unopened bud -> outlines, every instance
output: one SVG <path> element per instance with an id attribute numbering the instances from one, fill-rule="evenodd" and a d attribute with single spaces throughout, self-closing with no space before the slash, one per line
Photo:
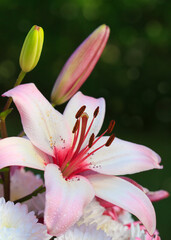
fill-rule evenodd
<path id="1" fill-rule="evenodd" d="M 20 65 L 21 68 L 23 72 L 28 72 L 34 69 L 38 62 L 42 51 L 42 49 L 44 38 L 44 32 L 42 28 L 38 26 L 34 25 L 29 32 L 26 37 L 22 48 L 19 61 Z"/>
<path id="2" fill-rule="evenodd" d="M 109 27 L 104 24 L 99 27 L 86 39 L 84 41 L 74 52 L 70 57 L 64 66 L 57 79 L 53 88 L 51 96 L 51 100 L 53 105 L 58 105 L 63 103 L 70 99 L 78 90 L 82 85 L 88 77 L 94 68 L 96 64 L 102 53 L 108 39 L 110 31 Z"/>

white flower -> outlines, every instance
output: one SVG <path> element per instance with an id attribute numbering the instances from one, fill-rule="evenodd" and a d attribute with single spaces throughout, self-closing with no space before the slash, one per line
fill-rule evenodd
<path id="1" fill-rule="evenodd" d="M 147 231 L 141 223 L 135 222 L 130 225 L 130 231 L 129 229 L 130 235 L 129 240 L 136 240 L 134 239 L 141 240 L 160 240 L 161 238 L 159 237 L 159 233 L 156 229 L 153 236 L 150 236 Z"/>
<path id="2" fill-rule="evenodd" d="M 142 240 L 145 240 L 146 235 L 144 231 L 145 230 L 141 230 L 140 228 L 140 225 L 138 224 L 134 225 L 136 224 L 131 224 L 130 233 L 130 240 L 136 240 L 134 239 L 138 238 Z"/>
<path id="3" fill-rule="evenodd" d="M 38 221 L 33 212 L 28 213 L 28 209 L 26 205 L 22 205 L 18 203 L 14 205 L 14 203 L 9 201 L 6 203 L 4 199 L 5 198 L 0 198 L 0 240 L 47 240 L 51 237 L 47 234 L 47 230 L 45 225 L 36 222 Z"/>
<path id="4" fill-rule="evenodd" d="M 126 211 L 122 211 L 124 212 L 118 216 L 118 221 L 123 224 L 125 225 L 126 224 L 131 223 L 135 220 L 131 217 L 133 216 L 128 212 Z"/>
<path id="5" fill-rule="evenodd" d="M 84 224 L 80 226 L 79 226 L 76 224 L 72 227 L 65 233 L 59 237 L 55 238 L 58 240 L 97 240 L 95 239 L 102 240 L 111 240 L 112 238 L 107 236 L 102 230 L 97 230 L 95 225 L 91 225 L 87 226 Z"/>
<path id="6" fill-rule="evenodd" d="M 128 240 L 130 234 L 127 227 L 117 221 L 113 220 L 112 219 L 110 216 L 103 215 L 105 208 L 103 207 L 94 199 L 84 210 L 83 215 L 78 222 L 79 226 L 81 224 L 86 224 L 87 226 L 92 224 L 96 224 L 97 225 L 97 229 L 102 229 L 108 236 L 112 237 L 112 240 Z"/>
<path id="7" fill-rule="evenodd" d="M 10 181 L 11 181 L 10 192 L 10 197 L 11 201 L 14 201 L 19 199 L 31 193 L 37 188 L 42 185 L 43 185 L 43 181 L 40 177 L 39 175 L 35 175 L 30 171 L 25 171 L 24 168 L 20 168 L 22 169 L 16 169 L 12 175 Z M 43 194 L 39 194 L 35 197 L 23 203 L 26 204 L 28 207 L 28 212 L 33 211 L 37 214 L 39 215 L 43 213 L 44 212 L 45 202 L 45 193 L 41 193 Z M 0 185 L 0 197 L 2 197 L 4 196 L 3 191 L 3 185 Z"/>
<path id="8" fill-rule="evenodd" d="M 92 202 L 84 209 L 83 215 L 77 223 L 79 225 L 84 224 L 87 226 L 96 225 L 97 230 L 102 229 L 108 236 L 112 237 L 112 240 L 136 240 L 134 239 L 141 240 L 160 240 L 160 238 L 158 235 L 158 231 L 156 230 L 154 234 L 154 236 L 150 236 L 145 228 L 141 223 L 135 222 L 131 216 L 131 214 L 123 210 L 123 214 L 119 215 L 117 220 L 111 219 L 113 218 L 109 215 L 103 215 L 106 209 L 102 206 L 101 206 L 99 202 L 94 198 Z"/>

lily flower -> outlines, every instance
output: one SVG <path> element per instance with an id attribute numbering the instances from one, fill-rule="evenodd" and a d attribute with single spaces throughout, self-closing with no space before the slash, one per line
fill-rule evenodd
<path id="1" fill-rule="evenodd" d="M 17 107 L 20 114 L 24 131 L 28 138 L 12 137 L 0 140 L 0 168 L 8 166 L 16 165 L 34 168 L 45 171 L 46 200 L 45 213 L 45 220 L 49 233 L 54 236 L 58 236 L 64 232 L 79 219 L 82 214 L 83 210 L 95 195 L 124 209 L 135 215 L 145 226 L 151 235 L 155 231 L 156 223 L 155 211 L 149 199 L 144 192 L 133 184 L 117 176 L 118 175 L 130 174 L 152 169 L 156 168 L 160 169 L 160 157 L 155 152 L 148 148 L 140 145 L 114 138 L 113 133 L 110 137 L 103 134 L 107 133 L 110 134 L 114 126 L 114 121 L 111 121 L 106 131 L 98 137 L 96 137 L 103 123 L 105 112 L 105 102 L 103 98 L 96 99 L 91 97 L 86 96 L 79 92 L 72 97 L 65 109 L 63 115 L 54 109 L 39 91 L 34 84 L 25 84 L 16 87 L 6 93 L 2 96 L 12 97 L 14 102 Z"/>

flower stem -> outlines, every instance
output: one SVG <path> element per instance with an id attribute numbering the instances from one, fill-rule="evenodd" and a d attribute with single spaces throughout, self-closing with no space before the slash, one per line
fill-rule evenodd
<path id="1" fill-rule="evenodd" d="M 7 166 L 6 171 L 5 171 L 1 174 L 3 179 L 4 195 L 6 201 L 10 200 L 10 167 L 8 167 Z M 5 117 L 0 119 L 0 125 L 1 137 L 4 138 L 8 137 L 6 125 L 5 119 L 6 121 L 6 115 Z M 21 71 L 14 85 L 14 87 L 18 86 L 22 81 L 26 73 L 21 70 Z M 3 111 L 4 111 L 8 110 L 12 102 L 12 98 L 10 96 L 7 101 Z"/>
<path id="2" fill-rule="evenodd" d="M 4 191 L 4 197 L 6 201 L 9 201 L 10 199 L 10 167 L 7 167 L 5 172 L 3 174 L 3 181 L 4 185 L 3 183 Z"/>
<path id="3" fill-rule="evenodd" d="M 21 70 L 21 71 L 14 85 L 14 87 L 18 86 L 22 81 L 26 74 L 26 73 Z M 11 97 L 9 98 L 8 99 L 4 108 L 4 111 L 8 109 L 9 109 L 10 106 L 12 102 L 12 98 Z"/>
<path id="4" fill-rule="evenodd" d="M 21 203 L 26 201 L 30 199 L 34 196 L 36 196 L 40 193 L 41 193 L 45 192 L 46 188 L 42 185 L 39 187 L 30 194 L 15 201 L 13 202 L 16 203 L 20 202 Z"/>
<path id="5" fill-rule="evenodd" d="M 5 119 L 0 119 L 1 129 L 1 136 L 2 138 L 6 138 L 8 136 L 6 126 Z"/>
<path id="6" fill-rule="evenodd" d="M 9 201 L 10 199 L 10 167 L 6 167 L 8 168 L 4 168 L 7 170 L 2 173 L 1 174 L 3 181 L 4 197 L 6 201 Z M 5 119 L 1 119 L 0 121 L 1 125 L 1 136 L 2 138 L 6 138 L 7 136 L 7 131 L 5 121 Z"/>

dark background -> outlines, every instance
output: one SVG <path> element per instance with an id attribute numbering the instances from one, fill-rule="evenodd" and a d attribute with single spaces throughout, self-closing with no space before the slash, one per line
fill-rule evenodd
<path id="1" fill-rule="evenodd" d="M 77 46 L 97 27 L 104 23 L 111 27 L 110 38 L 102 56 L 91 75 L 80 90 L 85 94 L 97 97 L 103 96 L 107 102 L 107 111 L 104 126 L 104 130 L 111 118 L 116 120 L 115 134 L 120 138 L 149 146 L 161 155 L 164 170 L 155 170 L 130 176 L 136 181 L 152 190 L 163 189 L 171 191 L 171 141 L 170 137 L 171 127 L 171 85 L 170 81 L 171 71 L 171 59 L 170 55 L 171 49 L 171 1 L 163 0 L 76 0 L 66 1 L 62 0 L 42 1 L 0 0 L 0 90 L 1 94 L 12 87 L 20 70 L 18 62 L 21 47 L 26 34 L 34 24 L 40 25 L 45 30 L 45 39 L 43 51 L 38 66 L 26 76 L 24 82 L 34 82 L 43 94 L 49 99 L 52 87 L 64 63 Z M 169 204 L 170 198 L 154 204 L 157 216 L 157 227 L 161 234 L 162 239 L 170 240 L 170 221 Z M 10 136 L 17 134 L 21 128 L 20 119 L 16 110 L 7 118 L 8 132 Z M 1 98 L 0 104 L 1 110 L 5 101 Z M 61 106 L 57 109 L 62 111 L 65 106 Z"/>

